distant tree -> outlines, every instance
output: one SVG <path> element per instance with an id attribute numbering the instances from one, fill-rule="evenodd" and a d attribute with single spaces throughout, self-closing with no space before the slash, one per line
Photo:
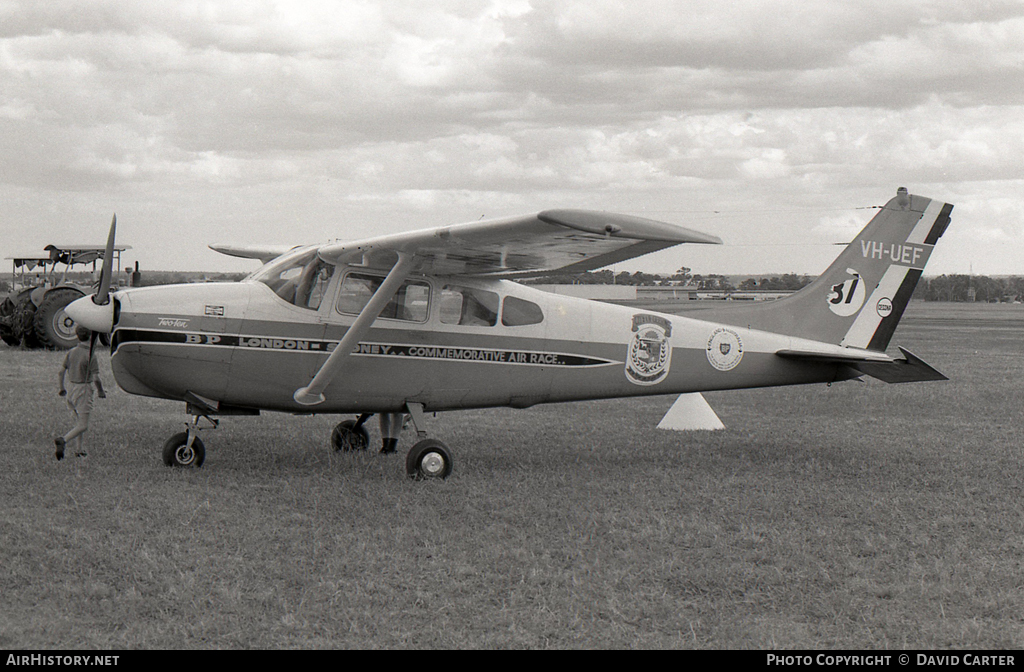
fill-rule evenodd
<path id="1" fill-rule="evenodd" d="M 671 276 L 671 279 L 676 281 L 683 285 L 685 285 L 689 283 L 691 279 L 691 268 L 684 266 L 677 270 L 676 273 Z"/>
<path id="2" fill-rule="evenodd" d="M 722 291 L 731 291 L 736 289 L 728 280 L 725 276 L 717 274 L 709 274 L 708 277 L 710 283 L 709 288 L 715 288 Z"/>
<path id="3" fill-rule="evenodd" d="M 1007 297 L 1011 300 L 1024 300 L 1024 277 L 1018 276 L 1008 278 L 1007 287 Z"/>

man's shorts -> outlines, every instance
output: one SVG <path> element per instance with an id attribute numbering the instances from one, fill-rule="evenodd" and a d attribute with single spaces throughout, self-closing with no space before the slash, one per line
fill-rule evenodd
<path id="1" fill-rule="evenodd" d="M 93 405 L 93 385 L 86 383 L 69 383 L 66 399 L 67 403 L 71 410 L 79 416 L 88 416 L 91 412 Z"/>

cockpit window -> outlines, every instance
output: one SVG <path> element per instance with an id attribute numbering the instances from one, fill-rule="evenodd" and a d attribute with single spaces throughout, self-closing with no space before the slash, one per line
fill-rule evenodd
<path id="1" fill-rule="evenodd" d="M 317 258 L 317 249 L 311 249 L 299 254 L 282 258 L 253 275 L 253 279 L 266 285 L 282 299 L 299 307 L 315 310 L 319 308 L 335 267 Z"/>
<path id="2" fill-rule="evenodd" d="M 380 318 L 419 322 L 427 320 L 429 305 L 429 284 L 425 282 L 406 280 L 398 291 L 381 313 Z M 343 280 L 337 307 L 338 312 L 357 316 L 363 309 L 384 281 L 385 277 L 359 273 L 349 273 Z"/>
<path id="3" fill-rule="evenodd" d="M 442 323 L 475 326 L 492 326 L 496 325 L 499 303 L 499 297 L 496 293 L 484 290 L 450 285 L 446 285 L 442 290 L 441 296 L 440 319 Z"/>
<path id="4" fill-rule="evenodd" d="M 501 321 L 504 326 L 523 326 L 537 324 L 543 322 L 543 313 L 541 309 L 537 304 L 512 296 L 508 296 L 503 300 L 502 317 Z"/>

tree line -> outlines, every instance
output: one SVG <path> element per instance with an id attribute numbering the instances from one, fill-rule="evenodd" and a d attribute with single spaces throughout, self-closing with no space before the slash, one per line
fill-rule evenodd
<path id="1" fill-rule="evenodd" d="M 690 268 L 684 267 L 670 275 L 622 271 L 618 273 L 608 270 L 568 274 L 551 274 L 531 280 L 528 284 L 608 284 L 642 286 L 681 286 L 704 290 L 726 291 L 749 290 L 784 291 L 795 291 L 809 284 L 814 278 L 807 275 L 786 274 L 761 277 L 749 277 L 735 284 L 735 278 L 719 274 L 692 274 Z"/>
<path id="2" fill-rule="evenodd" d="M 533 279 L 529 284 L 610 284 L 640 286 L 684 286 L 697 289 L 721 291 L 797 291 L 814 280 L 814 276 L 791 274 L 748 277 L 740 281 L 721 274 L 693 274 L 689 268 L 684 267 L 672 275 L 622 271 L 618 273 L 608 270 L 568 274 L 553 274 Z M 916 288 L 913 298 L 927 301 L 978 302 L 1024 301 L 1024 276 L 996 277 L 953 274 L 921 279 Z"/>
<path id="3" fill-rule="evenodd" d="M 963 302 L 967 301 L 990 302 L 1003 302 L 1024 301 L 1024 276 L 995 277 L 954 274 L 920 279 L 913 298 L 929 301 L 944 301 Z"/>

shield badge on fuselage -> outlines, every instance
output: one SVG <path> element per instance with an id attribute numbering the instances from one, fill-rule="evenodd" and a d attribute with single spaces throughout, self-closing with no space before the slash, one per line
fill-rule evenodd
<path id="1" fill-rule="evenodd" d="M 634 335 L 629 345 L 625 368 L 625 375 L 630 382 L 639 385 L 654 385 L 665 379 L 668 375 L 671 361 L 671 338 L 672 325 L 668 319 L 654 315 L 637 314 L 633 316 L 632 330 Z"/>

